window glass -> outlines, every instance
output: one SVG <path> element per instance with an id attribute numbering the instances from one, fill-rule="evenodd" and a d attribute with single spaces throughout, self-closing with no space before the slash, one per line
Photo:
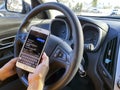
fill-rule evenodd
<path id="1" fill-rule="evenodd" d="M 72 9 L 76 14 L 80 15 L 95 16 L 115 16 L 113 17 L 118 16 L 120 16 L 120 0 L 59 0 L 57 1 L 66 5 Z"/>

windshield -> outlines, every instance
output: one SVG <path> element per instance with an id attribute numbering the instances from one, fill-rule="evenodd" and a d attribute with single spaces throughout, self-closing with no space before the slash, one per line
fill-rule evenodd
<path id="1" fill-rule="evenodd" d="M 59 0 L 57 1 L 66 5 L 72 9 L 77 15 L 81 15 L 92 16 L 120 16 L 120 1 L 118 0 Z"/>

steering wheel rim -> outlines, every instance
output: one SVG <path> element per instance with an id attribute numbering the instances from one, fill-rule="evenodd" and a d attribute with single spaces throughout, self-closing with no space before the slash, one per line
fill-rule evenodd
<path id="1" fill-rule="evenodd" d="M 71 54 L 69 58 L 70 59 L 69 61 L 73 63 L 70 63 L 70 66 L 67 72 L 63 77 L 62 75 L 62 81 L 61 79 L 56 82 L 58 83 L 49 86 L 45 86 L 44 90 L 58 90 L 63 87 L 70 82 L 76 73 L 81 62 L 83 54 L 83 34 L 82 30 L 81 25 L 77 17 L 70 9 L 63 5 L 59 3 L 51 2 L 47 3 L 45 3 L 38 6 L 33 9 L 25 18 L 22 24 L 21 24 L 16 36 L 15 40 L 14 51 L 15 57 L 17 57 L 18 56 L 20 51 L 19 44 L 20 44 L 19 37 L 21 32 L 23 32 L 23 29 L 22 28 L 27 24 L 30 19 L 39 13 L 46 10 L 52 9 L 60 11 L 65 15 L 69 22 L 72 32 L 72 34 L 74 45 L 72 52 L 72 56 Z M 23 75 L 24 71 L 20 70 L 22 69 L 17 68 L 17 73 L 19 77 L 26 86 L 28 82 L 27 81 Z M 57 38 L 53 36 L 53 38 L 55 38 L 60 41 L 60 43 L 65 44 L 63 43 L 62 42 L 64 41 L 59 39 L 61 38 Z M 66 46 L 65 47 L 67 46 L 70 49 L 69 45 L 66 44 L 62 46 Z M 71 53 L 71 50 L 70 51 Z"/>

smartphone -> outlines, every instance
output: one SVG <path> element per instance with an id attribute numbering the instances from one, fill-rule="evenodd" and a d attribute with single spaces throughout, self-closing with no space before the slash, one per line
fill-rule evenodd
<path id="1" fill-rule="evenodd" d="M 34 26 L 33 25 L 30 29 L 30 30 L 27 37 L 26 38 L 26 39 L 20 52 L 19 57 L 20 58 L 17 62 L 16 65 L 17 67 L 27 71 L 29 72 L 33 72 L 37 65 L 41 62 L 40 60 L 46 44 L 49 36 L 50 35 L 50 31 Z"/>

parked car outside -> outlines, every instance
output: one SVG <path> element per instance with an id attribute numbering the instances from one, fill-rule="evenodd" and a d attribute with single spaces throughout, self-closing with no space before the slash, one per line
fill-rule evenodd
<path id="1" fill-rule="evenodd" d="M 120 15 L 120 10 L 118 9 L 113 9 L 110 15 Z"/>

